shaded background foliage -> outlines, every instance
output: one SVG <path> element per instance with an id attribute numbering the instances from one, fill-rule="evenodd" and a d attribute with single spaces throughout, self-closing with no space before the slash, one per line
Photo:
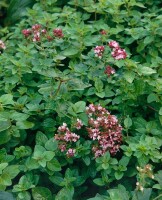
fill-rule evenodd
<path id="1" fill-rule="evenodd" d="M 76 0 L 62 1 L 52 0 L 26 1 L 1 1 L 1 38 L 6 44 L 7 48 L 0 56 L 0 87 L 0 111 L 0 132 L 1 136 L 0 165 L 0 189 L 14 192 L 18 199 L 55 199 L 60 200 L 67 199 L 120 200 L 135 199 L 146 200 L 153 199 L 161 195 L 162 184 L 161 157 L 161 148 L 162 100 L 161 96 L 162 92 L 162 61 L 161 57 L 162 51 L 161 45 L 162 27 L 161 1 L 120 0 L 102 0 L 98 1 L 88 0 Z M 99 103 L 118 117 L 123 127 L 123 144 L 119 153 L 113 158 L 107 154 L 95 161 L 90 153 L 90 142 L 85 140 L 83 144 L 78 143 L 78 154 L 75 158 L 68 159 L 57 150 L 57 141 L 53 142 L 53 136 L 59 126 L 64 122 L 70 125 L 77 118 L 81 118 L 86 125 L 87 119 L 84 113 L 85 103 Z M 45 40 L 41 43 L 34 43 L 25 39 L 21 33 L 23 29 L 29 28 L 36 23 L 40 24 L 52 34 L 53 29 L 59 27 L 63 29 L 64 38 L 49 42 Z M 109 40 L 116 40 L 127 52 L 129 57 L 125 60 L 115 61 L 110 57 L 110 51 L 107 47 L 103 60 L 95 59 L 93 49 L 96 45 L 106 45 Z M 155 177 L 152 181 L 145 173 L 141 174 L 135 167 L 139 166 L 143 168 L 148 163 L 152 165 Z M 116 69 L 116 74 L 112 77 L 107 77 L 104 73 L 105 65 L 111 64 Z M 137 180 L 145 187 L 143 192 L 135 190 Z M 104 29 L 108 34 L 104 36 L 100 35 L 100 31 Z"/>

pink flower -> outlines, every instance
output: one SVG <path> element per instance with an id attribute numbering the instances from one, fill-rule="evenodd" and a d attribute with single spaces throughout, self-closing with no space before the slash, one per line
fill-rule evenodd
<path id="1" fill-rule="evenodd" d="M 41 29 L 41 25 L 40 24 L 36 24 L 32 26 L 32 30 L 35 32 L 36 30 L 36 32 L 40 30 Z"/>
<path id="2" fill-rule="evenodd" d="M 105 70 L 105 75 L 106 73 L 109 77 L 111 74 L 115 74 L 115 71 L 111 66 L 107 66 Z"/>
<path id="3" fill-rule="evenodd" d="M 34 35 L 33 42 L 40 41 L 40 32 L 35 32 Z"/>
<path id="4" fill-rule="evenodd" d="M 69 131 L 67 131 L 64 136 L 64 141 L 69 142 L 75 142 L 81 137 L 76 134 Z"/>
<path id="5" fill-rule="evenodd" d="M 94 153 L 95 157 L 101 156 L 102 155 L 106 152 L 109 151 L 113 156 L 119 150 L 122 139 L 122 133 L 121 135 L 122 128 L 117 119 L 116 116 L 112 115 L 104 108 L 100 105 L 96 105 L 90 104 L 88 108 L 86 110 L 89 118 L 87 130 L 89 137 L 93 140 L 94 146 L 93 146 L 92 150 Z M 93 110 L 91 109 L 92 107 L 93 109 Z"/>
<path id="6" fill-rule="evenodd" d="M 71 148 L 69 149 L 68 150 L 66 154 L 68 158 L 71 157 L 73 157 L 76 151 L 77 150 Z"/>
<path id="7" fill-rule="evenodd" d="M 64 132 L 70 129 L 67 128 L 67 124 L 66 123 L 62 123 L 64 124 L 58 128 L 59 133 L 60 132 Z"/>
<path id="8" fill-rule="evenodd" d="M 124 49 L 118 48 L 115 49 L 114 48 L 111 54 L 113 58 L 117 60 L 124 59 L 128 56 L 127 55 Z"/>
<path id="9" fill-rule="evenodd" d="M 58 134 L 55 134 L 54 136 L 55 140 L 59 141 L 58 142 L 58 148 L 59 148 L 61 152 L 63 152 L 67 149 L 68 149 L 67 154 L 66 152 L 67 157 L 72 157 L 73 155 L 74 157 L 75 149 L 71 148 L 74 144 L 75 143 L 79 140 L 80 136 L 70 131 L 69 128 L 68 128 L 66 123 L 62 123 L 64 124 L 58 128 Z M 80 122 L 79 119 L 78 121 Z"/>
<path id="10" fill-rule="evenodd" d="M 94 49 L 95 56 L 101 59 L 104 51 L 105 49 L 105 47 L 103 46 L 96 46 Z"/>
<path id="11" fill-rule="evenodd" d="M 61 144 L 57 147 L 59 148 L 61 152 L 64 152 L 66 149 L 66 145 L 65 144 Z"/>
<path id="12" fill-rule="evenodd" d="M 77 130 L 81 129 L 81 128 L 83 125 L 82 121 L 79 119 L 77 119 L 77 121 L 75 125 L 75 126 Z"/>
<path id="13" fill-rule="evenodd" d="M 1 49 L 5 50 L 6 48 L 6 47 L 3 41 L 1 39 L 0 41 L 0 49 Z"/>
<path id="14" fill-rule="evenodd" d="M 118 42 L 114 41 L 110 41 L 108 44 L 109 47 L 112 48 L 116 48 L 114 49 L 120 48 Z"/>
<path id="15" fill-rule="evenodd" d="M 101 30 L 100 33 L 102 35 L 106 35 L 108 33 L 104 30 Z"/>
<path id="16" fill-rule="evenodd" d="M 62 29 L 58 28 L 57 28 L 53 30 L 53 33 L 55 37 L 62 38 L 64 37 L 64 35 L 62 31 Z"/>
<path id="17" fill-rule="evenodd" d="M 33 32 L 29 29 L 24 29 L 23 31 L 22 29 L 22 33 L 26 38 L 29 37 L 32 33 Z"/>
<path id="18" fill-rule="evenodd" d="M 46 34 L 47 32 L 47 30 L 46 29 L 42 29 L 41 32 L 42 34 Z"/>

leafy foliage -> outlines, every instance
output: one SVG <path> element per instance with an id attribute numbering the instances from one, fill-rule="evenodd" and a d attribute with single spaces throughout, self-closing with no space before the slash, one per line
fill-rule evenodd
<path id="1" fill-rule="evenodd" d="M 13 192 L 18 200 L 24 199 L 28 200 L 32 199 L 57 200 L 69 199 L 110 200 L 147 200 L 161 198 L 162 180 L 161 166 L 162 156 L 161 152 L 162 140 L 161 132 L 162 118 L 162 99 L 161 40 L 161 31 L 162 23 L 161 19 L 160 0 L 153 1 L 129 0 L 122 1 L 116 0 L 70 0 L 66 1 L 50 0 L 45 1 L 41 0 L 35 2 L 32 8 L 28 8 L 26 15 L 20 22 L 13 26 L 2 29 L 1 40 L 5 43 L 6 49 L 1 47 L 0 62 L 0 148 L 0 191 Z M 85 109 L 89 104 L 100 105 L 108 110 L 112 115 L 117 117 L 123 128 L 122 133 L 122 144 L 118 153 L 112 156 L 108 151 L 102 156 L 95 158 L 91 150 L 93 141 L 88 136 L 86 128 L 76 130 L 80 138 L 75 144 L 75 152 L 73 156 L 67 157 L 65 153 L 60 151 L 59 142 L 53 138 L 61 124 L 66 123 L 70 130 L 74 130 L 77 119 L 81 120 L 85 128 L 89 124 Z M 9 14 L 15 15 L 14 21 L 19 16 L 13 11 L 18 9 L 15 3 Z M 109 44 L 114 40 L 121 46 L 115 49 Z M 118 59 L 118 51 L 122 52 L 122 59 Z M 147 166 L 152 166 L 148 170 Z"/>

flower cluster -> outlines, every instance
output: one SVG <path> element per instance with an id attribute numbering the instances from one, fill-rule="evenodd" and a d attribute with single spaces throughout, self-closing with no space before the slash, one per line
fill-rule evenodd
<path id="1" fill-rule="evenodd" d="M 1 39 L 0 42 L 0 50 L 4 50 L 6 49 L 6 47 L 3 41 Z M 1 51 L 0 52 L 1 54 Z"/>
<path id="2" fill-rule="evenodd" d="M 101 156 L 108 151 L 114 156 L 119 149 L 119 148 L 122 141 L 122 128 L 117 119 L 116 116 L 110 114 L 106 109 L 99 105 L 90 104 L 86 109 L 86 111 L 88 115 L 89 118 L 88 125 L 87 129 L 89 137 L 94 141 L 94 144 L 92 150 L 94 153 L 95 157 L 97 157 Z"/>
<path id="3" fill-rule="evenodd" d="M 92 150 L 94 154 L 95 158 L 101 156 L 108 151 L 112 154 L 110 155 L 115 155 L 119 149 L 122 141 L 122 128 L 117 119 L 116 116 L 112 115 L 104 108 L 100 105 L 97 105 L 91 104 L 87 107 L 86 108 L 86 112 L 88 116 L 88 124 L 86 128 L 89 137 L 92 141 Z M 54 138 L 59 141 L 59 148 L 61 152 L 66 152 L 67 157 L 73 157 L 76 151 L 75 147 L 74 149 L 74 144 L 79 140 L 80 136 L 70 131 L 66 123 L 62 123 L 64 124 L 58 128 L 57 134 L 55 134 Z M 77 119 L 75 125 L 74 123 L 74 128 L 78 130 L 80 130 L 83 126 L 83 122 L 79 119 Z"/>
<path id="4" fill-rule="evenodd" d="M 79 130 L 80 130 L 83 125 L 82 121 L 79 119 L 77 119 L 77 121 L 75 125 L 76 129 Z"/>
<path id="5" fill-rule="evenodd" d="M 108 76 L 108 78 L 111 74 L 115 74 L 115 68 L 114 70 L 111 66 L 107 66 L 105 70 L 105 74 L 109 75 Z"/>
<path id="6" fill-rule="evenodd" d="M 31 38 L 33 42 L 35 42 L 40 41 L 42 37 L 47 39 L 49 41 L 53 40 L 55 36 L 56 37 L 61 38 L 64 36 L 62 30 L 63 29 L 54 29 L 53 32 L 53 37 L 51 36 L 50 35 L 47 31 L 46 29 L 42 28 L 42 25 L 38 24 L 36 24 L 32 26 L 31 29 L 26 29 L 22 30 L 22 34 L 26 37 L 24 38 Z"/>
<path id="7" fill-rule="evenodd" d="M 153 176 L 152 168 L 150 164 L 148 164 L 143 167 L 145 168 L 142 168 L 138 166 L 137 165 L 137 169 L 139 173 L 139 180 L 140 181 L 136 182 L 136 189 L 142 191 L 144 190 L 144 186 L 146 182 L 145 181 L 146 178 L 148 177 L 152 179 L 154 179 L 154 174 Z"/>
<path id="8" fill-rule="evenodd" d="M 119 44 L 117 43 L 119 42 L 114 41 L 110 41 L 108 44 L 109 47 L 113 49 L 112 54 L 111 52 L 112 57 L 116 60 L 124 59 L 128 56 L 127 55 L 124 49 L 120 48 Z"/>
<path id="9" fill-rule="evenodd" d="M 101 59 L 103 55 L 103 53 L 105 49 L 105 47 L 103 46 L 96 46 L 94 49 L 95 56 Z"/>
<path id="10" fill-rule="evenodd" d="M 80 137 L 80 136 L 70 131 L 69 128 L 68 128 L 66 123 L 62 123 L 64 124 L 58 128 L 58 134 L 55 134 L 54 138 L 59 141 L 59 148 L 61 152 L 65 152 L 66 151 L 67 158 L 68 157 L 73 157 L 75 153 L 76 150 L 72 148 L 71 147 L 72 143 L 73 143 L 77 142 Z M 82 122 L 78 120 L 77 122 L 81 123 Z M 70 145 L 70 149 L 69 147 Z"/>
<path id="11" fill-rule="evenodd" d="M 22 29 L 22 33 L 26 38 L 29 37 L 32 33 L 33 32 L 29 29 L 24 29 L 23 31 Z"/>
<path id="12" fill-rule="evenodd" d="M 57 28 L 53 30 L 53 33 L 55 37 L 62 38 L 64 37 L 64 35 L 62 31 L 62 29 L 58 28 Z"/>

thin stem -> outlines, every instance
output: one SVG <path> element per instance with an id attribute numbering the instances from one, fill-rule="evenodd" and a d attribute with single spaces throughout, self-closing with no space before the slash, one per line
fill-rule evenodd
<path id="1" fill-rule="evenodd" d="M 56 80 L 59 80 L 59 84 L 57 89 L 54 95 L 53 95 L 51 91 L 51 95 L 50 95 L 53 100 L 58 94 L 60 90 L 62 83 L 63 83 L 67 81 L 72 79 L 61 80 L 60 78 L 56 78 Z"/>
<path id="2" fill-rule="evenodd" d="M 75 1 L 75 9 L 77 9 L 78 5 L 78 1 L 76 0 Z"/>
<path id="3" fill-rule="evenodd" d="M 62 82 L 63 83 L 61 79 L 58 86 L 58 87 L 54 95 L 51 93 L 51 98 L 54 99 L 57 95 L 60 90 L 61 86 Z"/>
<path id="4" fill-rule="evenodd" d="M 157 110 L 152 107 L 148 105 L 146 106 L 153 110 L 157 112 L 159 111 Z"/>
<path id="5" fill-rule="evenodd" d="M 97 13 L 95 9 L 95 22 L 97 19 Z"/>
<path id="6" fill-rule="evenodd" d="M 160 194 L 160 195 L 153 199 L 154 200 L 156 200 L 160 198 L 158 197 L 162 197 L 162 194 Z"/>

